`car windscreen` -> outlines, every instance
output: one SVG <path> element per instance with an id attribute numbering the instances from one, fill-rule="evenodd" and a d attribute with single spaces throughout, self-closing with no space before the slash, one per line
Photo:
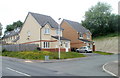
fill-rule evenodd
<path id="1" fill-rule="evenodd" d="M 80 47 L 80 49 L 86 49 L 86 47 Z"/>

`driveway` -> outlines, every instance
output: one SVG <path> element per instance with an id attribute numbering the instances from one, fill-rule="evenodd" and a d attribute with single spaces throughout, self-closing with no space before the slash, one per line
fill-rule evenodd
<path id="1" fill-rule="evenodd" d="M 2 75 L 5 76 L 112 76 L 108 74 L 109 73 L 104 72 L 102 68 L 103 64 L 107 63 L 105 62 L 115 61 L 113 60 L 118 60 L 117 55 L 95 55 L 97 56 L 85 57 L 78 60 L 62 62 L 47 63 L 39 62 L 27 62 L 19 61 L 19 62 L 16 60 L 10 60 L 9 58 L 3 57 L 2 62 Z"/>

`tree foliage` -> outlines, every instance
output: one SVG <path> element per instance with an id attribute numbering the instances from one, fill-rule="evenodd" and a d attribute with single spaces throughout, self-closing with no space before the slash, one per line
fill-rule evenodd
<path id="1" fill-rule="evenodd" d="M 2 24 L 0 22 L 0 37 L 2 34 Z"/>
<path id="2" fill-rule="evenodd" d="M 20 20 L 16 22 L 12 22 L 14 23 L 12 24 L 7 25 L 5 33 L 6 32 L 11 31 L 18 27 L 22 27 L 23 24 Z"/>
<path id="3" fill-rule="evenodd" d="M 98 2 L 97 5 L 91 7 L 85 14 L 85 19 L 86 20 L 82 21 L 82 25 L 89 29 L 92 33 L 93 35 L 93 37 L 105 35 L 109 33 L 113 33 L 117 31 L 118 25 L 118 15 L 112 14 L 111 13 L 111 6 L 109 4 L 105 3 Z"/>

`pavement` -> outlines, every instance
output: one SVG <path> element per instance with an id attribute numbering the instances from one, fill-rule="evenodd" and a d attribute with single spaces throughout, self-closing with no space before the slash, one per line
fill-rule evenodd
<path id="1" fill-rule="evenodd" d="M 114 62 L 110 62 L 103 65 L 103 70 L 113 76 L 115 76 L 120 77 L 118 74 L 118 67 L 120 67 L 120 65 L 118 65 L 118 61 L 112 61 Z"/>
<path id="2" fill-rule="evenodd" d="M 2 76 L 111 76 L 111 75 L 103 71 L 102 66 L 107 62 L 113 61 L 118 59 L 118 56 L 116 55 L 92 55 L 92 56 L 80 58 L 77 58 L 73 60 L 63 60 L 59 61 L 54 60 L 54 62 L 48 62 L 42 61 L 42 62 L 38 60 L 39 61 L 35 61 L 19 59 L 7 57 L 2 57 Z"/>

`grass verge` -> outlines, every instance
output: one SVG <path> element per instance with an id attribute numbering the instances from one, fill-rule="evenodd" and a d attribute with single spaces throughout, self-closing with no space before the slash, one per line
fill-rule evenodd
<path id="1" fill-rule="evenodd" d="M 120 37 L 120 33 L 110 33 L 112 34 L 108 34 L 103 36 L 98 36 L 94 38 L 93 36 L 93 40 L 101 39 L 105 39 L 111 37 Z"/>
<path id="2" fill-rule="evenodd" d="M 98 51 L 95 51 L 93 52 L 98 54 L 105 55 L 113 55 L 115 53 L 110 53 Z"/>
<path id="3" fill-rule="evenodd" d="M 42 51 L 36 51 L 38 52 L 34 51 L 36 52 L 32 51 L 34 52 L 30 51 L 27 51 L 23 52 L 3 52 L 2 55 L 3 56 L 13 57 L 22 59 L 26 59 L 39 60 L 44 60 L 45 58 L 45 56 L 49 56 L 49 59 L 58 59 L 58 52 L 54 52 Z M 73 52 L 61 52 L 61 59 L 74 58 L 87 57 L 84 55 L 79 53 Z"/>

